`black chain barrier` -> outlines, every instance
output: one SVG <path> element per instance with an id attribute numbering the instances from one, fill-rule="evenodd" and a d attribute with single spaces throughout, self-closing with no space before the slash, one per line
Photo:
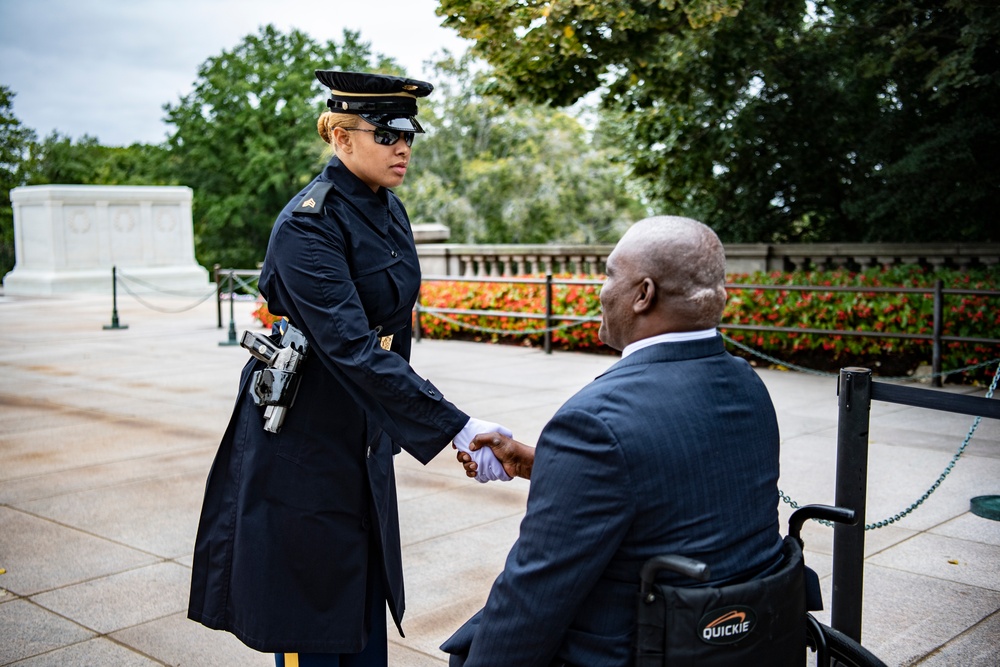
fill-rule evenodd
<path id="1" fill-rule="evenodd" d="M 867 531 L 886 527 L 902 519 L 914 511 L 936 491 L 944 480 L 950 473 L 964 452 L 980 424 L 982 417 L 976 416 L 967 434 L 951 460 L 936 480 L 921 497 L 905 509 L 898 513 L 883 520 L 868 524 L 863 528 Z M 997 367 L 985 398 L 989 399 L 993 397 L 1000 375 L 1000 362 Z M 786 503 L 793 509 L 797 509 L 801 506 L 789 496 L 779 489 L 779 495 L 782 501 Z M 823 520 L 816 520 L 821 524 L 832 527 L 833 523 Z M 993 360 L 989 363 L 997 362 L 999 360 Z"/>
<path id="2" fill-rule="evenodd" d="M 432 314 L 437 318 L 460 327 L 474 331 L 485 333 L 515 335 L 530 335 L 551 333 L 568 329 L 579 326 L 586 322 L 572 322 L 562 325 L 537 329 L 514 330 L 483 327 L 459 321 L 442 314 L 447 310 L 424 306 L 420 306 L 420 312 Z M 599 317 L 591 321 L 600 321 Z M 559 319 L 556 315 L 552 319 Z"/>
<path id="3" fill-rule="evenodd" d="M 183 292 L 163 289 L 153 284 L 136 277 L 127 275 L 116 269 L 113 274 L 116 285 L 121 285 L 124 291 L 145 307 L 158 312 L 170 314 L 176 314 L 192 310 L 216 294 L 217 288 L 213 289 L 203 296 L 199 296 L 195 302 L 188 306 L 175 309 L 168 309 L 159 307 L 145 300 L 130 287 L 128 283 L 145 288 L 146 290 L 172 296 L 192 296 L 191 291 Z"/>

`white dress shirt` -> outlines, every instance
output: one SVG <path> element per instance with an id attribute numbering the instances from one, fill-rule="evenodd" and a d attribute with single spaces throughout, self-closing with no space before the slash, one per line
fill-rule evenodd
<path id="1" fill-rule="evenodd" d="M 652 345 L 667 342 L 680 342 L 714 337 L 717 333 L 717 329 L 712 329 L 687 332 L 674 332 L 661 334 L 636 341 L 626 346 L 622 352 L 622 359 L 639 350 Z"/>

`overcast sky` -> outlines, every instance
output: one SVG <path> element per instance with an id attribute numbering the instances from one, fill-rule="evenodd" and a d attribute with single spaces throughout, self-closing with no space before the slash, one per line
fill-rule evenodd
<path id="1" fill-rule="evenodd" d="M 41 140 L 54 130 L 79 140 L 85 133 L 98 138 L 103 145 L 128 145 L 136 142 L 161 143 L 170 129 L 163 122 L 163 104 L 173 103 L 191 90 L 199 66 L 210 57 L 235 47 L 244 37 L 270 22 L 283 32 L 298 28 L 320 43 L 330 39 L 341 42 L 343 28 L 360 31 L 362 40 L 370 42 L 372 51 L 391 56 L 415 78 L 430 78 L 425 62 L 445 48 L 458 56 L 469 45 L 452 31 L 439 26 L 442 19 L 435 14 L 436 0 L 0 0 L 0 83 L 14 91 L 13 113 L 23 125 L 35 130 Z"/>

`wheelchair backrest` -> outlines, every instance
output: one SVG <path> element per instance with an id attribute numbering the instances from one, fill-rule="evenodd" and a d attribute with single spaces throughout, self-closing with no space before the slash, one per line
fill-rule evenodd
<path id="1" fill-rule="evenodd" d="M 801 666 L 806 660 L 806 611 L 805 570 L 800 542 L 792 537 L 785 537 L 782 550 L 783 560 L 779 569 L 772 574 L 745 582 L 717 587 L 679 587 L 647 582 L 639 594 L 636 654 L 636 667 L 727 667 L 740 665 Z"/>

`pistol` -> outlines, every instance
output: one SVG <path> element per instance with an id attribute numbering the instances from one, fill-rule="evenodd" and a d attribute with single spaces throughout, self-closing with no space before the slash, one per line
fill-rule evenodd
<path id="1" fill-rule="evenodd" d="M 240 344 L 256 358 L 265 363 L 267 367 L 254 373 L 250 389 L 250 393 L 256 405 L 265 407 L 264 416 L 265 420 L 264 429 L 269 432 L 276 433 L 280 431 L 287 413 L 294 403 L 300 377 L 298 370 L 308 354 L 309 344 L 302 332 L 283 320 L 280 327 L 280 337 L 276 343 L 271 336 L 264 336 L 255 332 L 245 331 Z"/>

